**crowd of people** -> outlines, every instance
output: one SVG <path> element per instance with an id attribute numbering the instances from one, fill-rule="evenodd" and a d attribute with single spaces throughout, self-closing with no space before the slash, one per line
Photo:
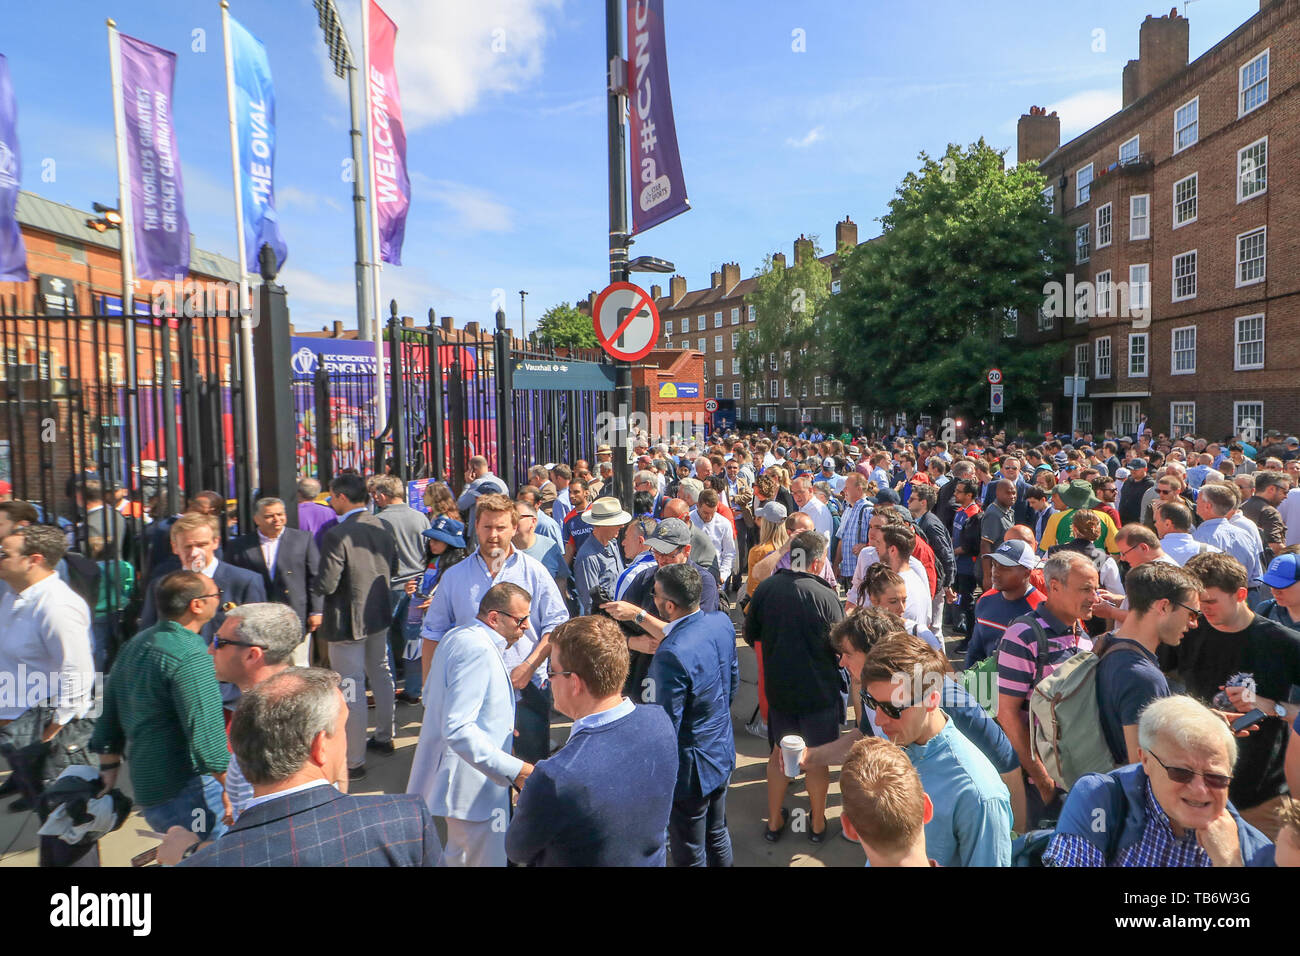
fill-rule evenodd
<path id="1" fill-rule="evenodd" d="M 1300 866 L 1300 614 L 1300 441 L 1270 432 L 1263 443 L 1158 434 L 937 437 L 919 425 L 915 433 L 731 433 L 704 440 L 634 441 L 633 486 L 620 495 L 608 445 L 587 462 L 533 464 L 515 489 L 477 456 L 455 486 L 430 481 L 415 507 L 398 476 L 348 473 L 299 481 L 297 501 L 258 498 L 251 529 L 233 528 L 215 491 L 149 513 L 89 473 L 70 484 L 64 513 L 0 495 L 0 600 L 0 749 L 9 764 L 10 809 L 42 813 L 41 862 L 94 861 L 95 843 L 133 805 L 163 838 L 156 860 L 172 865 L 731 866 L 734 836 L 775 843 L 795 831 L 817 847 L 834 831 L 832 784 L 839 781 L 839 832 L 874 866 Z M 766 741 L 766 812 L 761 820 L 727 818 L 738 731 Z M 398 706 L 420 727 L 404 794 L 350 794 L 371 761 L 394 753 Z M 87 823 L 60 806 L 72 777 L 91 790 Z M 807 826 L 793 827 L 789 781 L 805 777 Z M 739 647 L 749 646 L 756 666 L 756 694 L 741 688 Z M 126 769 L 131 801 L 116 784 Z"/>

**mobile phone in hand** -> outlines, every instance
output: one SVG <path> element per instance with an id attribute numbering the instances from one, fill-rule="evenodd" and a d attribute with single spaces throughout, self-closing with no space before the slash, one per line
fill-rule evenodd
<path id="1" fill-rule="evenodd" d="M 153 847 L 133 857 L 130 862 L 132 867 L 141 867 L 155 863 L 158 847 Z"/>
<path id="2" fill-rule="evenodd" d="M 1244 731 L 1253 725 L 1266 718 L 1265 712 L 1257 708 L 1243 715 L 1232 722 L 1231 727 L 1234 732 Z"/>

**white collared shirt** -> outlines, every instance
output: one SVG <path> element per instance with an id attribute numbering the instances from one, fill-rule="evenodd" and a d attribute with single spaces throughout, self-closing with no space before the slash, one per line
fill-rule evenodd
<path id="1" fill-rule="evenodd" d="M 697 610 L 673 621 L 665 623 L 663 630 L 665 640 L 676 627 L 684 622 L 693 618 L 702 613 L 697 607 Z"/>
<path id="2" fill-rule="evenodd" d="M 282 539 L 282 535 L 272 538 L 266 536 L 258 530 L 258 536 L 264 561 L 269 574 L 274 577 L 276 560 L 280 543 Z"/>
<path id="3" fill-rule="evenodd" d="M 85 601 L 54 573 L 17 593 L 9 586 L 0 590 L 0 695 L 0 719 L 13 720 L 35 706 L 47 703 L 55 708 L 55 720 L 62 725 L 86 715 L 91 709 L 95 670 L 91 649 L 91 614 Z"/>
<path id="4" fill-rule="evenodd" d="M 330 782 L 323 780 L 316 780 L 304 784 L 260 796 L 254 796 L 244 803 L 240 815 L 246 812 L 253 807 L 286 796 L 321 786 L 330 786 Z"/>
<path id="5" fill-rule="evenodd" d="M 338 516 L 338 522 L 340 525 L 353 515 L 367 510 L 365 506 L 359 506 L 348 511 L 343 514 Z"/>
<path id="6" fill-rule="evenodd" d="M 632 701 L 624 696 L 620 703 L 614 707 L 607 710 L 587 715 L 574 720 L 571 730 L 570 739 L 582 731 L 606 725 L 624 717 L 632 713 L 635 707 Z"/>

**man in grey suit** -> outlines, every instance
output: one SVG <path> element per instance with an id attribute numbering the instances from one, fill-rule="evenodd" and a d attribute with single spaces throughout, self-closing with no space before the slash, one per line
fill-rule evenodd
<path id="1" fill-rule="evenodd" d="M 85 517 L 77 535 L 78 542 L 98 537 L 103 540 L 105 548 L 101 559 L 108 560 L 121 559 L 126 548 L 128 530 L 126 518 L 113 507 L 105 504 L 102 484 L 97 479 L 87 479 L 77 488 L 77 505 Z"/>
<path id="2" fill-rule="evenodd" d="M 365 480 L 355 474 L 341 474 L 332 480 L 330 504 L 340 520 L 321 537 L 320 572 L 313 585 L 313 593 L 324 596 L 322 635 L 328 643 L 331 667 L 341 675 L 350 713 L 347 721 L 349 778 L 358 780 L 365 775 L 364 761 L 367 749 L 393 753 L 395 689 L 387 658 L 387 636 L 393 613 L 389 582 L 397 567 L 397 550 L 391 530 L 365 509 L 368 494 Z M 376 717 L 375 737 L 367 741 L 367 708 L 365 689 L 367 678 L 374 694 Z"/>

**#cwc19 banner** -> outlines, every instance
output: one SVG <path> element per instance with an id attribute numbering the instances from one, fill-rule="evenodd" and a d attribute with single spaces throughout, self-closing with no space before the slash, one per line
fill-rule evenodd
<path id="1" fill-rule="evenodd" d="M 675 130 L 667 66 L 663 18 L 663 0 L 628 0 L 627 10 L 631 180 L 632 234 L 640 233 L 689 209 Z"/>
<path id="2" fill-rule="evenodd" d="M 16 216 L 16 207 L 21 179 L 21 160 L 17 135 L 17 106 L 6 58 L 0 54 L 0 282 L 24 282 L 29 280 L 25 248 Z"/>
<path id="3" fill-rule="evenodd" d="M 269 61 L 263 44 L 232 17 L 229 21 L 232 65 L 235 93 L 242 194 L 240 198 L 243 219 L 246 260 L 252 273 L 258 273 L 259 251 L 264 244 L 270 245 L 275 255 L 277 273 L 283 268 L 287 255 L 287 246 L 281 234 L 275 204 L 273 175 L 275 151 L 275 100 Z"/>
<path id="4" fill-rule="evenodd" d="M 190 254 L 190 233 L 184 209 L 181 166 L 172 119 L 172 97 L 176 60 L 174 53 L 119 33 L 122 90 L 137 276 L 142 279 L 171 279 L 188 274 Z"/>
<path id="5" fill-rule="evenodd" d="M 368 1 L 370 46 L 369 55 L 370 136 L 372 159 L 372 201 L 376 202 L 382 261 L 400 266 L 406 218 L 410 203 L 410 188 L 406 159 L 406 142 L 394 62 L 397 27 L 373 0 Z"/>

